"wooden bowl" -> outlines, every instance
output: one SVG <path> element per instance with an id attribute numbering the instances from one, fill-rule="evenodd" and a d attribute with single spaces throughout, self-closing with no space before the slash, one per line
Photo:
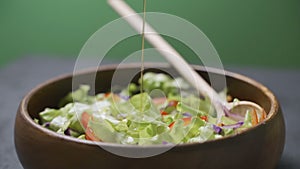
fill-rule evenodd
<path id="1" fill-rule="evenodd" d="M 81 140 L 61 135 L 44 128 L 33 121 L 33 117 L 38 117 L 38 113 L 47 107 L 56 107 L 60 99 L 72 90 L 72 75 L 66 75 L 48 81 L 35 88 L 25 96 L 20 105 L 17 114 L 15 124 L 15 144 L 18 156 L 22 164 L 25 169 L 79 169 L 83 168 L 92 169 L 96 168 L 113 169 L 125 168 L 134 169 L 152 169 L 157 168 L 165 169 L 169 168 L 174 169 L 181 169 L 185 168 L 192 169 L 269 169 L 274 169 L 282 153 L 285 139 L 285 128 L 283 116 L 279 105 L 274 95 L 265 87 L 261 84 L 253 80 L 241 75 L 229 72 L 225 72 L 229 94 L 242 100 L 248 100 L 256 102 L 264 108 L 268 114 L 268 116 L 264 123 L 239 134 L 225 138 L 202 143 L 198 143 L 177 145 L 164 153 L 154 156 L 146 158 L 130 158 L 116 155 L 105 150 L 107 148 L 114 149 L 121 152 L 132 151 L 140 152 L 156 150 L 158 151 L 166 149 L 168 145 L 148 146 L 134 146 L 106 143 L 96 143 L 91 141 Z M 79 79 L 77 83 L 87 83 L 93 76 L 96 71 L 97 73 L 95 83 L 97 87 L 97 92 L 109 90 L 113 74 L 117 65 L 110 65 L 108 66 L 103 66 L 96 70 L 87 71 L 74 75 Z M 215 69 L 209 69 L 198 66 L 193 67 L 204 77 L 208 79 L 208 71 L 210 76 L 217 78 L 222 77 L 222 71 Z M 133 64 L 120 67 L 121 73 L 128 74 L 139 70 L 139 64 Z M 158 69 L 150 69 L 150 71 L 164 71 L 169 72 L 174 70 L 166 65 L 149 64 L 145 67 L 154 67 Z"/>

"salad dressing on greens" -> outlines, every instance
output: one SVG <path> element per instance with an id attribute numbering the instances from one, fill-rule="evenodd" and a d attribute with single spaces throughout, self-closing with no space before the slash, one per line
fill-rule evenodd
<path id="1" fill-rule="evenodd" d="M 221 138 L 237 134 L 246 129 L 256 125 L 265 119 L 265 115 L 258 114 L 252 111 L 248 111 L 242 120 L 235 120 L 231 117 L 225 116 L 221 117 L 221 123 L 218 123 L 215 110 L 210 108 L 213 106 L 208 98 L 201 98 L 192 91 L 193 89 L 181 78 L 172 78 L 165 74 L 159 73 L 148 72 L 144 74 L 143 79 L 139 79 L 138 84 L 132 83 L 119 92 L 100 93 L 94 96 L 88 94 L 90 87 L 86 85 L 81 85 L 80 88 L 70 93 L 62 99 L 58 109 L 48 108 L 39 113 L 39 119 L 35 119 L 36 122 L 44 127 L 60 134 L 66 135 L 81 139 L 122 144 L 139 145 L 172 144 L 203 142 Z M 156 89 L 162 91 L 166 94 L 166 99 L 151 97 L 147 94 Z M 141 82 L 142 80 L 144 85 L 143 93 L 139 93 Z M 226 90 L 218 94 L 226 99 Z"/>
<path id="2" fill-rule="evenodd" d="M 146 0 L 143 0 L 143 22 L 141 35 L 142 39 L 142 43 L 141 52 L 142 52 L 141 57 L 141 70 L 140 79 L 142 79 L 143 79 L 144 72 L 144 58 L 145 42 L 145 31 L 146 15 Z M 140 92 L 141 93 L 145 92 L 143 90 L 143 80 L 141 81 Z M 142 109 L 143 105 L 143 97 L 141 97 L 142 101 L 141 102 L 141 106 L 140 106 Z"/>

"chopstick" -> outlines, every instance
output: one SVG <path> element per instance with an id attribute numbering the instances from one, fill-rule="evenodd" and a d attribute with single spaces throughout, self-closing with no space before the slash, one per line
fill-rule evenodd
<path id="1" fill-rule="evenodd" d="M 223 112 L 223 110 L 219 110 L 222 102 L 223 102 L 217 92 L 197 73 L 183 58 L 168 42 L 163 39 L 158 32 L 146 22 L 145 25 L 145 39 L 155 48 L 156 48 L 159 53 L 164 56 L 167 61 L 195 88 L 198 92 L 205 96 L 209 97 L 217 110 L 217 112 Z M 115 11 L 135 29 L 138 33 L 142 34 L 142 29 L 143 19 L 123 0 L 108 0 L 108 2 Z"/>

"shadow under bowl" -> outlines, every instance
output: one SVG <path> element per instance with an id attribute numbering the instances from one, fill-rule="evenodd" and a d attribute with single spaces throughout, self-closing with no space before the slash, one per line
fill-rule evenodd
<path id="1" fill-rule="evenodd" d="M 207 80 L 211 82 L 216 89 L 221 89 L 225 86 L 219 85 L 226 79 L 227 87 L 230 95 L 241 100 L 247 100 L 255 102 L 264 108 L 268 115 L 266 120 L 257 126 L 236 135 L 216 140 L 200 143 L 184 144 L 173 146 L 169 145 L 137 146 L 124 145 L 109 143 L 95 142 L 73 138 L 68 136 L 60 135 L 41 126 L 35 123 L 32 118 L 38 118 L 38 113 L 47 107 L 57 107 L 59 100 L 73 89 L 77 88 L 79 84 L 87 84 L 96 86 L 95 93 L 109 91 L 117 65 L 100 66 L 100 68 L 71 75 L 64 75 L 41 84 L 26 95 L 20 104 L 15 121 L 15 145 L 19 159 L 25 169 L 65 169 L 69 168 L 74 169 L 86 168 L 90 169 L 103 168 L 117 169 L 121 168 L 138 169 L 170 168 L 175 169 L 187 168 L 192 169 L 200 168 L 207 169 L 274 169 L 281 156 L 283 150 L 285 138 L 285 128 L 283 116 L 278 102 L 273 94 L 263 85 L 247 77 L 234 73 L 211 68 L 206 68 L 198 66 L 194 66 L 195 70 Z M 117 68 L 120 75 L 117 79 L 121 84 L 128 80 L 128 75 L 138 73 L 140 69 L 139 64 L 129 64 Z M 166 65 L 154 64 L 146 64 L 147 71 L 174 73 L 174 69 Z M 134 154 L 139 153 L 145 155 L 153 153 L 158 155 L 141 158 L 129 158 Z M 137 82 L 137 76 L 132 80 Z"/>

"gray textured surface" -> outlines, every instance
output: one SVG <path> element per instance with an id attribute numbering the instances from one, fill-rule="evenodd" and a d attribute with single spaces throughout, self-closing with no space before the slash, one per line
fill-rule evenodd
<path id="1" fill-rule="evenodd" d="M 74 64 L 74 60 L 65 60 L 57 58 L 46 58 L 28 57 L 17 61 L 0 69 L 0 93 L 1 97 L 0 102 L 1 111 L 0 112 L 0 169 L 15 169 L 22 168 L 17 158 L 15 151 L 13 137 L 14 120 L 18 105 L 24 95 L 31 89 L 41 82 L 58 75 L 62 73 L 67 73 L 72 72 Z M 296 70 L 262 69 L 229 67 L 228 69 L 251 77 L 264 84 L 272 90 L 278 98 L 281 104 L 284 113 L 286 124 L 286 128 L 287 132 L 285 149 L 282 158 L 279 163 L 277 169 L 300 169 L 300 134 L 300 127 L 298 126 L 300 118 L 300 106 L 299 102 L 300 98 L 300 92 L 299 88 L 300 78 L 300 69 Z"/>

